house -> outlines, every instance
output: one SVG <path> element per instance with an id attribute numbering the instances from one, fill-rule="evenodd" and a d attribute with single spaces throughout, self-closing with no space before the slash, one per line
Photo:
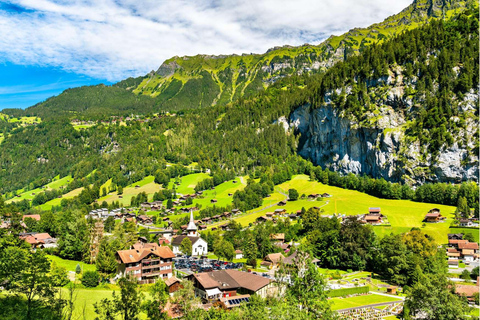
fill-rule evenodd
<path id="1" fill-rule="evenodd" d="M 390 294 L 396 294 L 397 292 L 397 286 L 390 286 L 388 287 L 387 288 L 387 293 Z"/>
<path id="2" fill-rule="evenodd" d="M 161 237 L 158 239 L 158 243 L 161 247 L 162 245 L 166 245 L 170 244 L 170 241 L 167 239 L 163 237 Z"/>
<path id="3" fill-rule="evenodd" d="M 377 225 L 382 223 L 382 218 L 381 214 L 368 214 L 364 216 L 364 221 L 369 224 L 373 225 Z"/>
<path id="4" fill-rule="evenodd" d="M 141 224 L 153 224 L 153 221 L 151 217 L 146 215 L 141 215 L 137 217 L 137 222 Z"/>
<path id="5" fill-rule="evenodd" d="M 464 261 L 467 261 L 472 262 L 476 259 L 474 250 L 470 249 L 462 249 L 461 254 L 462 257 Z"/>
<path id="6" fill-rule="evenodd" d="M 211 201 L 209 202 L 213 203 L 217 203 L 217 200 L 215 199 L 211 199 Z"/>
<path id="7" fill-rule="evenodd" d="M 320 197 L 322 196 L 319 194 L 310 194 L 306 197 L 308 197 L 308 199 L 313 200 L 318 199 L 316 198 Z"/>
<path id="8" fill-rule="evenodd" d="M 282 242 L 285 241 L 285 234 L 283 233 L 279 233 L 277 234 L 271 234 L 270 237 L 271 240 L 280 241 Z"/>
<path id="9" fill-rule="evenodd" d="M 470 227 L 474 226 L 474 224 L 471 220 L 467 219 L 461 219 L 459 222 L 459 226 L 464 227 Z"/>
<path id="10" fill-rule="evenodd" d="M 324 198 L 327 198 L 333 196 L 327 193 L 323 193 L 321 196 Z"/>
<path id="11" fill-rule="evenodd" d="M 424 219 L 425 222 L 434 223 L 441 221 L 445 219 L 445 217 L 441 216 L 442 215 L 438 212 L 433 212 L 431 213 L 427 213 L 427 214 Z"/>
<path id="12" fill-rule="evenodd" d="M 178 290 L 183 288 L 183 285 L 182 285 L 180 280 L 174 276 L 171 277 L 165 280 L 165 283 L 168 288 L 169 295 L 172 296 L 173 296 L 174 292 L 178 291 Z"/>
<path id="13" fill-rule="evenodd" d="M 231 213 L 232 212 L 234 214 L 239 214 L 242 212 L 238 209 L 232 209 Z"/>
<path id="14" fill-rule="evenodd" d="M 150 283 L 154 283 L 157 278 L 169 278 L 173 276 L 172 260 L 175 256 L 171 249 L 166 246 L 159 246 L 155 243 L 144 244 L 140 242 L 134 245 L 134 249 L 117 251 L 117 260 L 119 264 L 117 270 L 119 276 L 130 274 L 138 280 L 141 284 Z"/>
<path id="15" fill-rule="evenodd" d="M 22 220 L 25 221 L 25 219 L 29 218 L 33 219 L 37 221 L 40 221 L 41 218 L 39 214 L 34 214 L 32 215 L 23 215 Z"/>
<path id="16" fill-rule="evenodd" d="M 19 233 L 19 238 L 24 240 L 31 245 L 33 249 L 39 248 L 43 249 L 44 248 L 56 248 L 57 246 L 57 240 L 56 238 L 52 238 L 48 233 Z"/>
<path id="17" fill-rule="evenodd" d="M 370 207 L 369 210 L 369 214 L 380 214 L 381 212 L 381 208 L 379 207 Z"/>
<path id="18" fill-rule="evenodd" d="M 268 254 L 267 257 L 266 255 L 261 263 L 262 267 L 263 266 L 269 267 L 270 269 L 277 268 L 280 264 L 285 258 L 282 253 L 274 253 L 272 254 Z"/>
<path id="19" fill-rule="evenodd" d="M 461 253 L 455 248 L 448 248 L 447 251 L 447 257 L 452 258 L 458 258 L 456 259 L 460 258 Z"/>
<path id="20" fill-rule="evenodd" d="M 180 254 L 181 252 L 180 247 L 181 243 L 185 238 L 189 238 L 192 243 L 192 255 L 197 256 L 206 255 L 208 252 L 208 246 L 207 242 L 200 237 L 197 231 L 197 227 L 195 224 L 193 217 L 193 213 L 191 211 L 189 224 L 186 226 L 187 235 L 176 236 L 176 237 L 172 239 L 172 246 L 174 254 Z"/>
<path id="21" fill-rule="evenodd" d="M 456 284 L 455 287 L 455 292 L 457 295 L 466 297 L 468 301 L 472 301 L 473 303 L 473 299 L 474 295 L 479 293 L 479 288 L 478 284 L 476 285 L 468 285 Z"/>
<path id="22" fill-rule="evenodd" d="M 278 201 L 278 206 L 283 206 L 287 204 L 288 203 L 284 200 L 283 200 L 279 202 Z"/>
<path id="23" fill-rule="evenodd" d="M 272 219 L 266 216 L 261 216 L 257 218 L 256 221 L 258 223 L 263 222 L 265 222 Z"/>
<path id="24" fill-rule="evenodd" d="M 286 209 L 278 208 L 280 209 L 276 209 L 274 212 L 274 214 L 278 215 L 285 214 L 287 212 Z"/>
<path id="25" fill-rule="evenodd" d="M 458 268 L 459 264 L 459 260 L 457 259 L 448 259 L 448 267 L 457 268 Z"/>
<path id="26" fill-rule="evenodd" d="M 272 280 L 250 273 L 229 269 L 227 270 L 222 270 L 193 274 L 188 277 L 189 280 L 193 281 L 196 296 L 201 298 L 205 302 L 211 302 L 218 301 L 222 298 L 233 297 L 246 294 L 251 295 L 256 294 L 263 298 L 275 294 L 277 289 Z"/>
<path id="27" fill-rule="evenodd" d="M 461 240 L 463 239 L 463 235 L 462 233 L 458 233 L 456 234 L 448 234 L 448 240 Z"/>
<path id="28" fill-rule="evenodd" d="M 240 250 L 235 250 L 235 259 L 243 259 L 243 252 Z"/>
<path id="29" fill-rule="evenodd" d="M 468 242 L 468 240 L 455 240 L 451 239 L 453 240 L 449 240 L 449 245 L 454 247 L 457 248 L 458 248 L 459 244 L 469 243 Z"/>

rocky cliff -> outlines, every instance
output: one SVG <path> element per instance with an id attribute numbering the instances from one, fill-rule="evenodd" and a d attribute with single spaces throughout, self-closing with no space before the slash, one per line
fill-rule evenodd
<path id="1" fill-rule="evenodd" d="M 469 140 L 469 146 L 460 146 L 456 141 L 452 146 L 443 148 L 438 158 L 433 158 L 423 153 L 419 142 L 406 142 L 404 129 L 405 119 L 388 106 L 381 109 L 381 115 L 376 117 L 379 121 L 373 126 L 366 127 L 362 126 L 343 115 L 330 103 L 322 107 L 312 110 L 310 105 L 303 105 L 290 114 L 289 125 L 301 136 L 298 148 L 298 153 L 305 158 L 311 159 L 313 163 L 343 173 L 366 174 L 376 178 L 383 178 L 392 182 L 405 181 L 415 184 L 427 181 L 446 182 L 458 182 L 468 180 L 478 181 L 479 169 L 477 155 L 473 155 L 467 150 L 473 147 L 473 140 Z M 472 121 L 467 124 L 468 134 L 475 134 L 478 123 Z M 471 104 L 478 104 L 478 98 L 474 99 Z M 459 134 L 464 136 L 464 131 Z"/>

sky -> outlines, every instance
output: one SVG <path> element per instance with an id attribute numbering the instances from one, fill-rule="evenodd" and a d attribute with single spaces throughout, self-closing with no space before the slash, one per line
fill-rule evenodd
<path id="1" fill-rule="evenodd" d="M 152 70 L 157 70 L 163 61 L 174 56 L 204 54 L 263 53 L 274 46 L 312 44 L 318 44 L 333 34 L 339 35 L 355 27 L 366 27 L 400 11 L 410 4 L 412 0 L 212 0 L 186 1 L 182 0 L 0 0 L 0 110 L 6 108 L 25 108 L 40 102 L 69 88 L 102 83 L 111 84 L 126 78 L 145 75 Z"/>

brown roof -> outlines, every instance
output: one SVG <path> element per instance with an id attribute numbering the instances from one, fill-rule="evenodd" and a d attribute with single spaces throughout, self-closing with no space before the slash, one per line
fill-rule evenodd
<path id="1" fill-rule="evenodd" d="M 38 221 L 40 221 L 41 218 L 40 215 L 36 214 L 32 215 L 24 215 L 22 218 L 22 220 L 25 220 L 26 218 L 30 218 L 34 219 Z"/>
<path id="2" fill-rule="evenodd" d="M 455 245 L 456 244 L 458 245 L 462 243 L 468 243 L 468 240 L 460 240 L 450 239 L 449 242 L 449 244 Z"/>
<path id="3" fill-rule="evenodd" d="M 274 234 L 270 235 L 270 238 L 274 240 L 285 240 L 285 234 L 283 233 L 277 233 L 279 234 Z"/>
<path id="4" fill-rule="evenodd" d="M 169 287 L 176 283 L 176 282 L 180 282 L 180 280 L 174 276 L 171 277 L 165 280 L 165 284 Z"/>
<path id="5" fill-rule="evenodd" d="M 265 261 L 269 261 L 273 263 L 278 263 L 282 261 L 282 260 L 286 258 L 280 253 L 275 253 L 271 254 L 268 254 L 264 259 Z"/>
<path id="6" fill-rule="evenodd" d="M 191 236 L 181 235 L 182 236 L 177 236 L 172 239 L 172 245 L 180 245 L 183 239 L 185 239 L 187 237 L 191 240 L 192 244 L 192 245 L 196 243 L 200 238 L 201 237 L 195 237 Z"/>
<path id="7" fill-rule="evenodd" d="M 458 243 L 458 248 L 461 249 L 469 249 L 478 250 L 479 248 L 479 247 L 478 243 L 474 242 L 468 242 L 467 240 L 467 243 Z"/>
<path id="8" fill-rule="evenodd" d="M 472 297 L 474 293 L 478 293 L 479 292 L 479 288 L 478 285 L 464 285 L 456 284 L 455 289 L 456 293 L 460 295 L 463 295 L 467 297 Z"/>
<path id="9" fill-rule="evenodd" d="M 378 215 L 366 215 L 365 218 L 365 220 L 370 221 L 377 221 L 381 219 L 382 218 Z"/>
<path id="10" fill-rule="evenodd" d="M 448 255 L 446 256 L 451 257 L 460 257 L 460 253 L 458 252 L 450 252 L 446 254 Z"/>
<path id="11" fill-rule="evenodd" d="M 47 233 L 38 233 L 33 236 L 38 240 L 42 240 L 49 239 L 53 238 Z"/>
<path id="12" fill-rule="evenodd" d="M 220 270 L 216 271 L 195 274 L 191 275 L 196 278 L 203 288 L 207 289 L 217 287 L 221 289 L 224 288 L 244 288 L 248 290 L 256 292 L 267 285 L 272 281 L 266 278 L 249 273 L 236 270 Z"/>
<path id="13" fill-rule="evenodd" d="M 474 254 L 474 250 L 472 249 L 462 249 L 462 255 L 472 255 Z"/>
<path id="14" fill-rule="evenodd" d="M 239 254 L 244 253 L 240 250 L 235 250 L 236 255 L 237 254 Z"/>
<path id="15" fill-rule="evenodd" d="M 152 248 L 145 248 L 138 250 L 134 249 L 128 250 L 117 251 L 117 253 L 123 263 L 130 263 L 137 262 L 142 260 L 150 255 L 155 255 L 165 259 L 168 258 L 174 258 L 175 256 L 169 247 L 164 246 L 160 247 L 157 246 L 156 248 L 150 247 Z"/>
<path id="16" fill-rule="evenodd" d="M 436 218 L 440 216 L 440 213 L 436 212 L 438 213 L 427 213 L 425 217 L 428 218 Z"/>

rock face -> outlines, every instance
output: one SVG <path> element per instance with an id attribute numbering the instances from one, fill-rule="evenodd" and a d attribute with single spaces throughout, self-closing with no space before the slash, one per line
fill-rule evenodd
<path id="1" fill-rule="evenodd" d="M 296 133 L 301 135 L 297 152 L 303 157 L 309 159 L 314 163 L 342 173 L 366 174 L 376 178 L 383 178 L 391 182 L 408 181 L 414 184 L 427 181 L 444 182 L 458 182 L 466 180 L 478 181 L 478 156 L 468 160 L 468 153 L 465 148 L 461 148 L 456 144 L 442 151 L 439 157 L 432 162 L 429 156 L 422 155 L 418 143 L 405 144 L 404 133 L 401 126 L 405 121 L 389 107 L 384 108 L 375 125 L 370 127 L 363 127 L 344 116 L 339 114 L 339 110 L 329 105 L 311 111 L 310 105 L 303 105 L 290 114 L 289 123 Z"/>

